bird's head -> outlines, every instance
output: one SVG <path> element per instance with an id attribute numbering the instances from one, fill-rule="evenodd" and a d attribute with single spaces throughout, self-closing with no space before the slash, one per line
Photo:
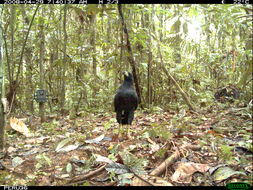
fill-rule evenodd
<path id="1" fill-rule="evenodd" d="M 133 79 L 133 75 L 129 72 L 125 71 L 123 72 L 124 78 L 124 80 L 127 81 L 131 81 L 132 83 Z"/>

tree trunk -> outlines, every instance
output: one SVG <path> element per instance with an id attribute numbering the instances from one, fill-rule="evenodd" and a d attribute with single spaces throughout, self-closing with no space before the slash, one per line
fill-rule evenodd
<path id="1" fill-rule="evenodd" d="M 189 97 L 187 95 L 180 86 L 174 78 L 168 71 L 165 66 L 165 64 L 164 64 L 162 55 L 160 45 L 159 39 L 158 41 L 157 39 L 158 43 L 158 49 L 159 55 L 161 62 L 161 66 L 163 71 L 167 76 L 175 85 L 177 89 L 178 89 L 186 103 L 191 110 L 195 111 L 194 107 L 193 106 L 190 101 Z"/>
<path id="2" fill-rule="evenodd" d="M 129 55 L 127 57 L 130 64 L 132 68 L 132 71 L 135 83 L 135 86 L 139 101 L 138 103 L 140 104 L 141 102 L 141 96 L 140 89 L 138 81 L 137 73 L 136 72 L 136 68 L 135 66 L 136 64 L 134 60 L 132 51 L 131 44 L 129 39 L 129 35 L 127 29 L 126 23 L 125 23 L 121 4 L 118 4 L 118 8 L 119 14 L 121 20 L 122 26 L 122 28 L 125 34 L 125 37 L 127 42 L 126 46 L 127 44 L 127 48 Z"/>
<path id="3" fill-rule="evenodd" d="M 65 110 L 64 111 L 65 99 L 65 83 L 66 79 L 65 79 L 67 64 L 67 56 L 66 52 L 67 44 L 67 32 L 66 28 L 67 18 L 67 5 L 65 5 L 64 8 L 63 26 L 64 41 L 63 48 L 63 55 L 62 72 L 62 77 L 61 94 L 61 113 L 63 114 Z"/>
<path id="4" fill-rule="evenodd" d="M 27 88 L 25 90 L 25 101 L 27 105 L 26 108 L 29 112 L 33 114 L 34 110 L 34 102 L 31 97 L 32 93 L 34 92 L 32 80 L 33 74 L 32 53 L 32 49 L 30 48 L 26 48 L 26 54 L 25 58 L 26 62 L 26 74 L 25 72 L 26 80 L 25 79 Z"/>
<path id="5" fill-rule="evenodd" d="M 97 69 L 96 46 L 96 26 L 96 15 L 94 12 L 90 17 L 90 31 L 91 35 L 90 40 L 90 44 L 92 48 L 92 73 L 94 78 L 94 82 L 97 78 Z M 92 104 L 95 104 L 96 95 L 98 90 L 95 84 L 92 88 L 92 100 L 93 98 Z"/>
<path id="6" fill-rule="evenodd" d="M 147 98 L 148 106 L 149 108 L 152 103 L 152 85 L 151 87 L 152 81 L 152 66 L 153 58 L 152 51 L 151 46 L 152 48 L 152 41 L 150 37 L 148 40 L 149 45 L 148 48 L 148 67 L 147 86 Z M 150 31 L 155 29 L 154 28 L 152 20 L 154 13 L 154 5 L 152 5 L 152 13 L 147 16 L 147 26 L 145 27 L 149 28 L 149 34 L 151 37 L 151 33 L 156 31 Z M 151 26 L 153 27 L 150 27 Z"/>
<path id="7" fill-rule="evenodd" d="M 21 51 L 20 58 L 18 65 L 18 70 L 16 75 L 16 79 L 14 81 L 14 70 L 15 66 L 14 62 L 10 60 L 10 64 L 14 65 L 13 66 L 11 70 L 8 71 L 11 72 L 10 85 L 9 93 L 7 94 L 7 98 L 10 105 L 10 110 L 11 112 L 14 103 L 15 103 L 17 87 L 19 86 L 19 79 L 21 68 L 22 63 L 23 59 L 24 52 L 26 45 L 27 40 L 31 29 L 32 24 L 39 7 L 39 4 L 38 4 L 34 13 L 31 21 L 23 43 Z M 12 58 L 14 54 L 11 49 L 11 56 Z M 12 44 L 13 46 L 13 41 Z"/>
<path id="8" fill-rule="evenodd" d="M 3 31 L 1 30 L 2 28 L 1 26 L 0 30 L 0 99 L 1 97 L 0 106 L 0 151 L 3 150 L 3 149 L 5 145 L 5 115 L 6 99 L 4 97 L 4 72 L 3 55 L 3 50 L 2 43 L 3 45 L 2 33 Z M 2 11 L 2 6 L 0 6 L 0 10 Z"/>
<path id="9" fill-rule="evenodd" d="M 12 5 L 14 6 L 11 6 L 11 17 L 10 22 L 11 38 L 11 49 L 10 51 L 11 55 L 14 55 L 14 36 L 15 32 L 14 32 L 15 30 L 14 25 L 15 27 L 16 13 L 16 5 Z M 10 65 L 12 65 L 12 68 L 11 66 L 9 71 L 11 75 L 10 82 L 9 80 L 10 84 L 11 84 L 13 80 L 14 76 L 14 71 L 15 65 L 13 61 L 13 57 L 15 56 L 10 56 Z"/>
<path id="10" fill-rule="evenodd" d="M 25 49 L 24 57 L 25 61 L 25 65 L 26 69 L 25 70 L 25 75 L 24 85 L 28 87 L 24 89 L 25 101 L 24 99 L 25 105 L 25 109 L 29 111 L 32 115 L 34 111 L 34 101 L 32 101 L 32 93 L 34 92 L 32 80 L 33 73 L 32 54 L 33 50 L 32 46 L 30 46 L 28 45 Z M 27 15 L 26 10 L 24 6 L 21 6 L 23 19 L 24 23 L 25 23 L 24 27 L 29 26 L 29 19 Z"/>
<path id="11" fill-rule="evenodd" d="M 45 74 L 44 67 L 44 60 L 45 44 L 44 27 L 44 25 L 43 20 L 39 27 L 40 29 L 40 62 L 39 66 L 40 72 L 40 89 L 46 90 L 43 88 L 45 87 L 44 80 L 45 82 L 44 72 Z M 45 113 L 44 102 L 39 102 L 39 114 L 41 119 L 41 123 L 45 121 Z M 42 17 L 43 15 L 43 8 L 42 10 Z"/>

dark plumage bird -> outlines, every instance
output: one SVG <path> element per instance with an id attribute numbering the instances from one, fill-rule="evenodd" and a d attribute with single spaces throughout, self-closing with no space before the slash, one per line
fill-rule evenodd
<path id="1" fill-rule="evenodd" d="M 131 73 L 129 72 L 124 72 L 124 81 L 117 91 L 117 92 L 114 98 L 114 104 L 116 115 L 117 122 L 121 125 L 131 125 L 134 118 L 134 112 L 137 108 L 138 104 L 138 97 L 133 85 L 133 77 Z M 120 126 L 119 128 L 119 134 L 120 132 Z"/>

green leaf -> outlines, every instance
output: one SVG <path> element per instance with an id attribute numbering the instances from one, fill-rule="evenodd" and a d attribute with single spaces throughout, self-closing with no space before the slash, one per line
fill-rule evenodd
<path id="1" fill-rule="evenodd" d="M 56 150 L 56 152 L 59 152 L 61 148 L 63 148 L 66 144 L 70 142 L 71 140 L 72 139 L 68 138 L 63 140 L 57 145 Z"/>
<path id="2" fill-rule="evenodd" d="M 68 173 L 70 173 L 71 172 L 73 168 L 72 169 L 72 164 L 70 163 L 68 163 L 66 167 L 67 174 Z"/>
<path id="3" fill-rule="evenodd" d="M 113 162 L 109 164 L 108 164 L 105 169 L 110 172 L 113 172 L 117 174 L 121 174 L 128 173 L 130 172 L 127 166 L 125 166 L 125 165 Z"/>
<path id="4" fill-rule="evenodd" d="M 12 159 L 12 165 L 14 168 L 22 164 L 24 161 L 23 159 L 19 157 L 16 157 Z"/>
<path id="5" fill-rule="evenodd" d="M 217 181 L 221 181 L 227 179 L 232 176 L 235 175 L 245 175 L 245 176 L 247 175 L 243 172 L 235 171 L 229 167 L 220 167 L 222 168 L 218 168 L 213 175 L 214 180 Z"/>

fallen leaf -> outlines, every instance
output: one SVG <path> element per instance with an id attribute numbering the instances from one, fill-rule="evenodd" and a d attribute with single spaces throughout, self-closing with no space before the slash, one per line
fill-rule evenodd
<path id="1" fill-rule="evenodd" d="M 141 175 L 140 177 L 144 179 L 144 180 L 139 179 L 141 178 L 135 177 L 134 177 L 133 181 L 132 186 L 173 186 L 172 184 L 162 178 L 154 176 L 146 175 Z"/>
<path id="2" fill-rule="evenodd" d="M 66 167 L 67 174 L 68 172 L 69 174 L 72 170 L 72 164 L 70 163 L 68 163 Z"/>
<path id="3" fill-rule="evenodd" d="M 11 153 L 16 151 L 17 149 L 13 147 L 9 147 L 7 150 L 8 153 Z"/>
<path id="4" fill-rule="evenodd" d="M 14 168 L 22 164 L 24 161 L 23 159 L 19 157 L 16 157 L 12 159 L 12 165 Z"/>
<path id="5" fill-rule="evenodd" d="M 188 163 L 180 163 L 178 167 L 174 173 L 170 178 L 173 181 L 179 183 L 190 183 L 192 179 L 192 174 L 194 174 L 196 172 L 200 172 L 202 173 L 207 172 L 210 167 L 206 164 L 201 164 L 190 162 L 186 162 Z"/>
<path id="6" fill-rule="evenodd" d="M 247 176 L 246 175 L 244 172 L 236 171 L 229 167 L 221 167 L 219 168 L 214 172 L 213 177 L 215 181 L 221 181 L 226 179 L 232 176 L 237 174 L 238 175 L 243 175 Z"/>
<path id="7" fill-rule="evenodd" d="M 130 172 L 127 166 L 124 165 L 119 163 L 117 163 L 113 162 L 109 164 L 104 168 L 109 172 L 113 172 L 117 174 L 119 174 L 130 173 Z"/>
<path id="8" fill-rule="evenodd" d="M 68 138 L 63 140 L 57 145 L 56 150 L 56 152 L 59 152 L 65 145 L 71 141 L 71 140 L 72 139 Z"/>
<path id="9" fill-rule="evenodd" d="M 101 162 L 110 163 L 108 164 L 113 163 L 113 161 L 106 157 L 96 154 L 96 160 L 97 162 Z"/>
<path id="10" fill-rule="evenodd" d="M 90 139 L 84 141 L 87 143 L 96 143 L 97 144 L 104 139 L 105 135 L 104 134 L 100 135 L 100 136 L 93 139 Z"/>
<path id="11" fill-rule="evenodd" d="M 27 139 L 25 142 L 28 144 L 39 144 L 43 143 L 45 139 L 50 139 L 50 137 L 38 137 L 40 138 L 35 138 Z"/>
<path id="12" fill-rule="evenodd" d="M 12 117 L 10 119 L 10 124 L 11 128 L 19 132 L 27 137 L 30 137 L 31 135 L 29 130 L 23 121 L 20 120 L 16 118 Z"/>
<path id="13" fill-rule="evenodd" d="M 157 144 L 151 144 L 150 146 L 151 150 L 149 152 L 150 154 L 154 154 L 153 153 L 158 151 L 159 149 L 160 151 L 160 146 Z"/>

